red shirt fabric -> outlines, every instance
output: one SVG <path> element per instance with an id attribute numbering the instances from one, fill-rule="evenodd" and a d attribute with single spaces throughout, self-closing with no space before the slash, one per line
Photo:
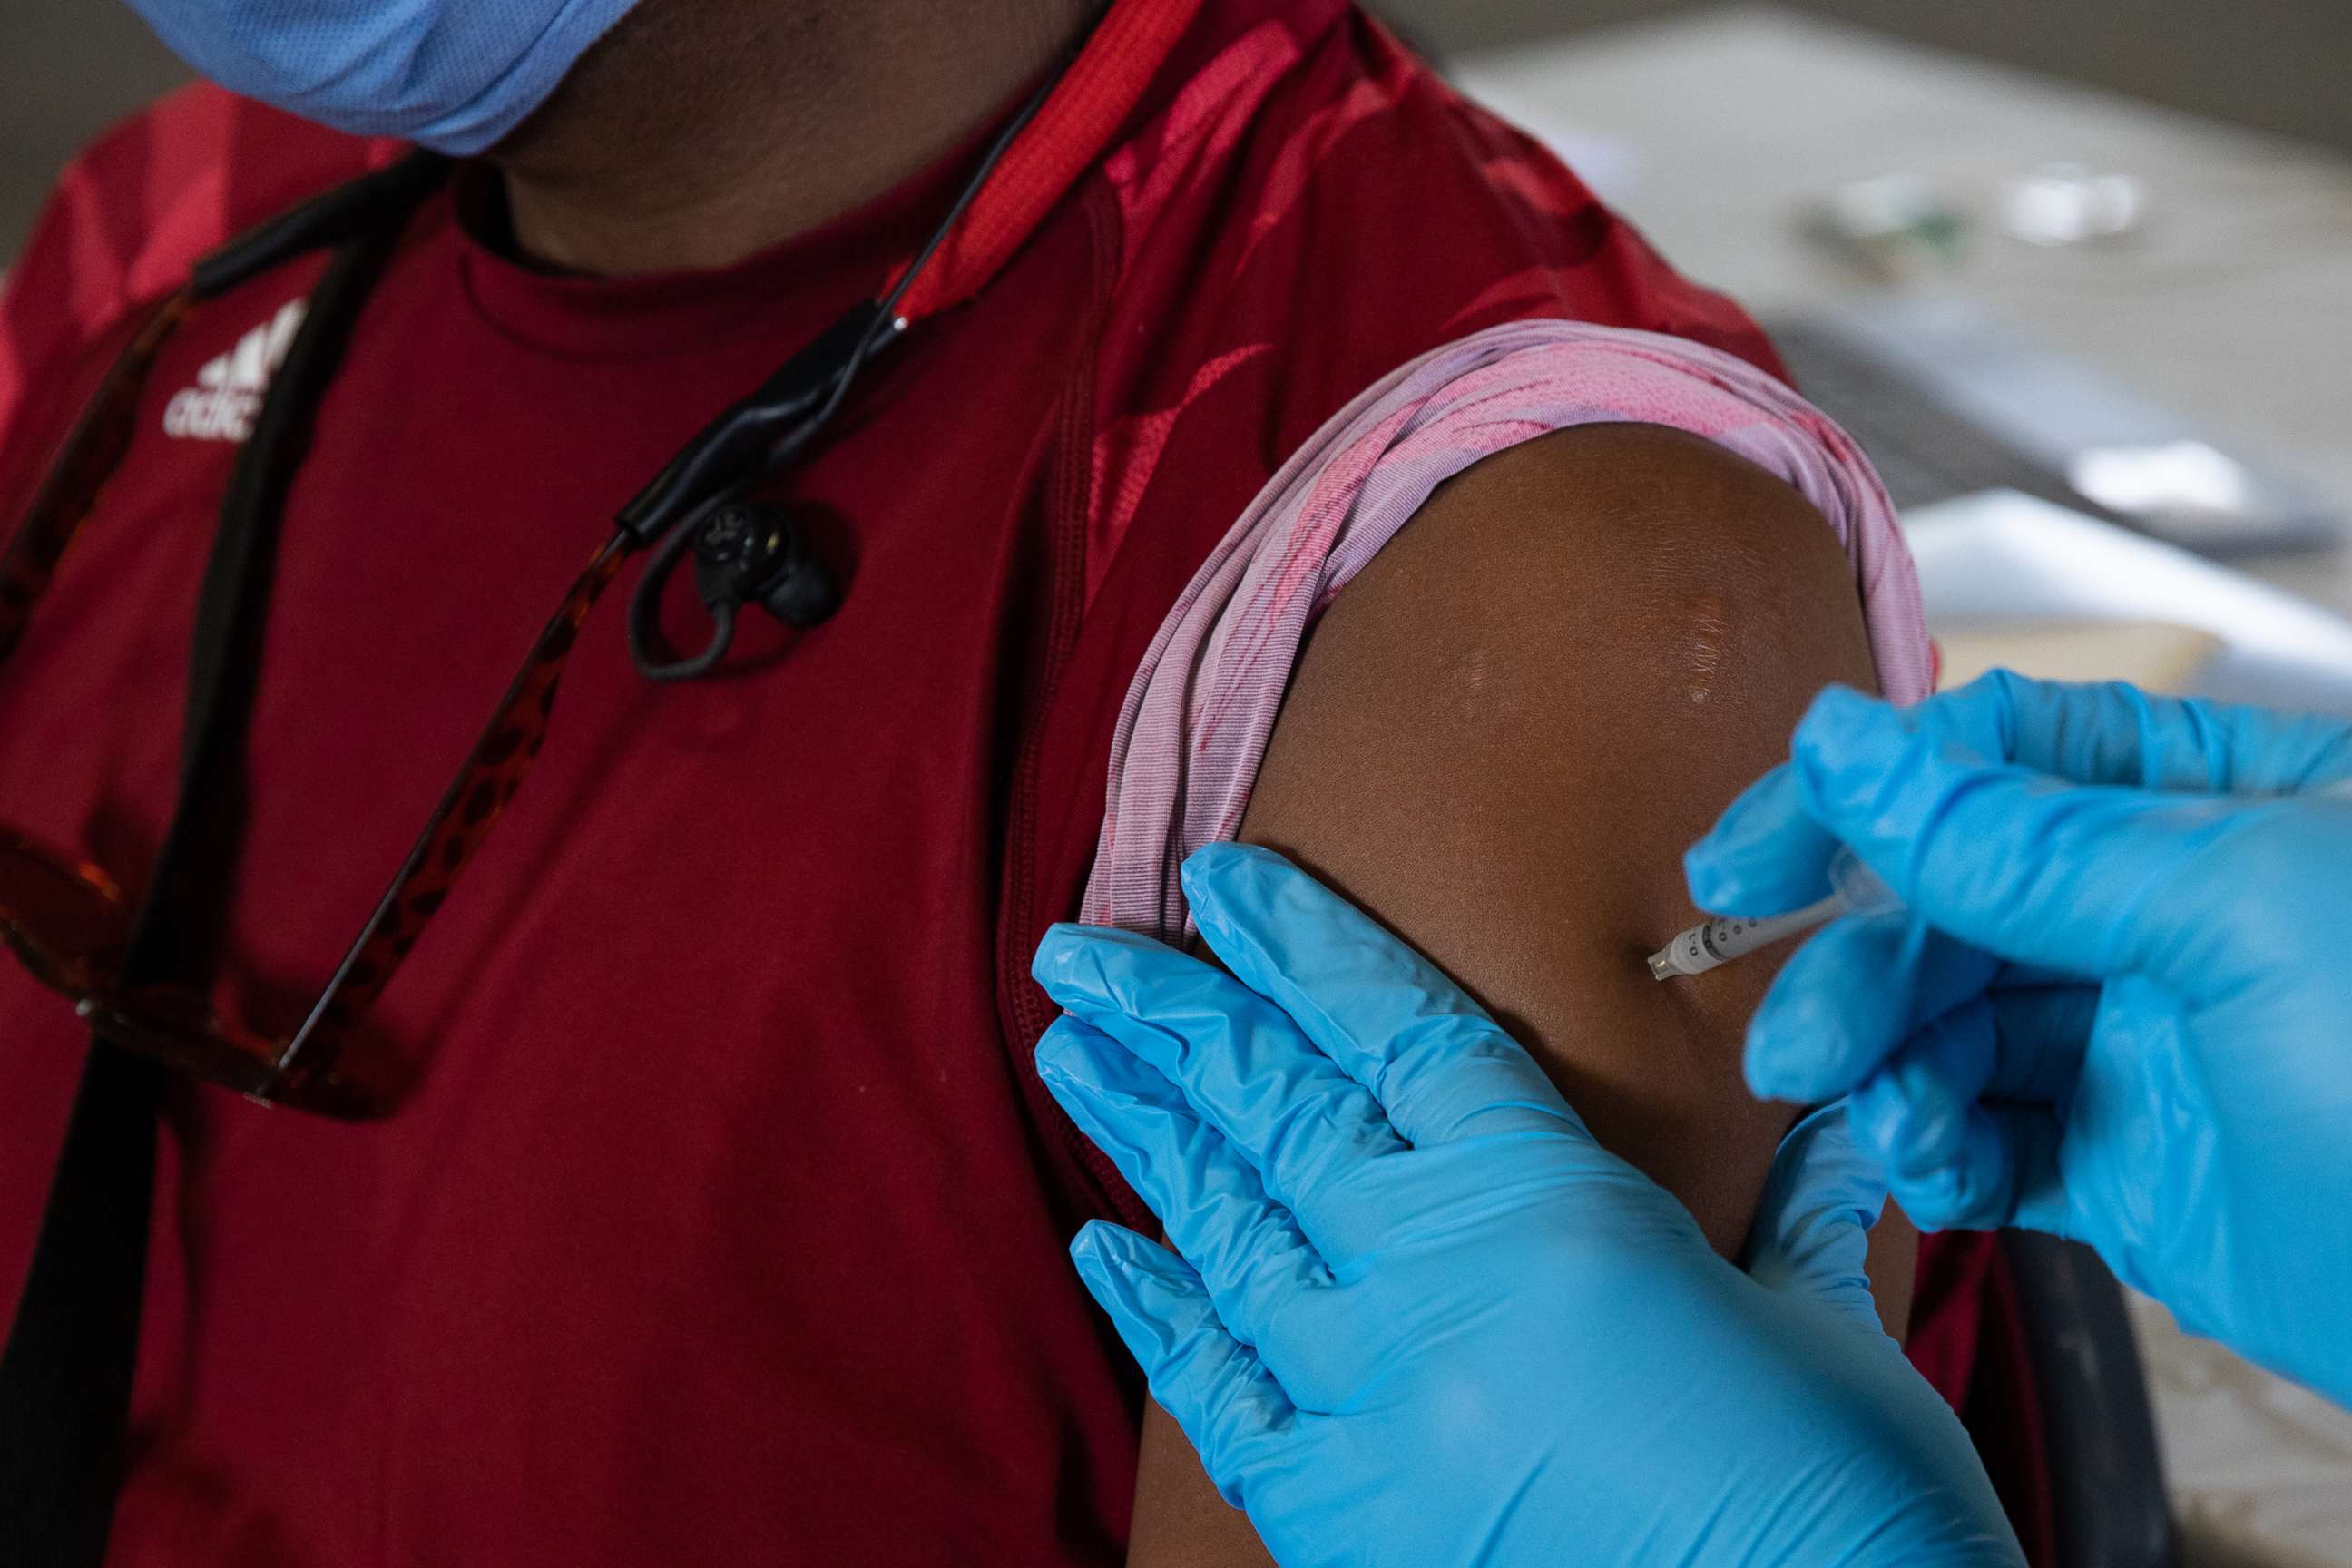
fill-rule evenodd
<path id="1" fill-rule="evenodd" d="M 1773 363 L 1737 309 L 1679 279 L 1547 153 L 1461 100 L 1339 0 L 1210 0 L 1139 91 L 1114 143 L 977 300 L 924 323 L 872 371 L 788 491 L 850 586 L 842 611 L 806 637 L 756 628 L 727 678 L 658 689 L 635 674 L 612 602 L 579 643 L 539 770 L 382 1000 L 368 1042 L 415 1069 L 415 1089 L 389 1121 L 346 1126 L 183 1086 L 167 1105 L 130 1458 L 110 1551 L 115 1564 L 1112 1563 L 1125 1549 L 1141 1390 L 1063 1252 L 1083 1218 L 1142 1216 L 1035 1084 L 1028 1052 L 1048 1013 L 1025 968 L 1045 924 L 1074 914 L 1101 816 L 1110 729 L 1138 659 L 1186 578 L 1275 468 L 1334 408 L 1401 360 L 1500 320 L 1545 313 L 1683 334 Z M 366 308 L 288 506 L 250 737 L 247 826 L 222 911 L 220 994 L 242 1017 L 291 1025 L 360 925 L 535 632 L 625 501 L 698 426 L 875 286 L 938 219 L 971 166 L 967 153 L 823 230 L 719 273 L 599 282 L 530 272 L 482 241 L 459 189 L 428 202 Z M 0 816 L 141 885 L 170 806 L 196 587 L 243 427 L 319 263 L 302 261 L 201 305 L 162 355 L 129 457 L 0 677 Z M 390 154 L 200 88 L 116 131 L 71 170 L 10 283 L 0 323 L 0 516 L 12 520 L 142 304 L 170 291 L 203 248 Z M 0 1302 L 19 1290 L 87 1038 L 66 1003 L 0 965 Z"/>

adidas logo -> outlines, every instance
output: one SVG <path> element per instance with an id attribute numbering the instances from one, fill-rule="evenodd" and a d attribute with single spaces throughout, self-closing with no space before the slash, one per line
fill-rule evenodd
<path id="1" fill-rule="evenodd" d="M 207 363 L 197 374 L 197 384 L 175 395 L 167 405 L 163 422 L 166 435 L 175 438 L 241 443 L 247 440 L 272 375 L 282 364 L 306 313 L 306 300 L 298 298 L 281 308 L 272 321 L 246 333 L 235 349 Z"/>

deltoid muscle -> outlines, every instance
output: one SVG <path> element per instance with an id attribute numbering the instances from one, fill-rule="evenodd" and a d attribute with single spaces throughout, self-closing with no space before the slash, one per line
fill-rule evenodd
<path id="1" fill-rule="evenodd" d="M 1312 621 L 1444 480 L 1477 460 L 1538 435 L 1583 424 L 1636 421 L 1675 427 L 1716 442 L 1783 479 L 1819 509 L 1854 563 L 1881 690 L 1898 703 L 1919 700 L 1932 689 L 1931 658 L 1916 577 L 1887 496 L 1858 449 L 1832 423 L 1780 382 L 1740 359 L 1679 338 L 1558 320 L 1496 325 L 1396 369 L 1331 417 L 1268 482 L 1202 565 L 1165 620 L 1130 686 L 1113 742 L 1106 816 L 1081 918 L 1176 942 L 1190 931 L 1177 872 L 1185 854 L 1236 833 L 1295 662 Z"/>

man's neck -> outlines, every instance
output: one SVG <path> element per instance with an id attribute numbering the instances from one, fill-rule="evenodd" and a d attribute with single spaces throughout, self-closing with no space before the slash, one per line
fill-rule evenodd
<path id="1" fill-rule="evenodd" d="M 1101 5 L 1097 0 L 646 0 L 580 64 L 545 109 L 489 156 L 502 172 L 515 244 L 530 258 L 554 268 L 604 277 L 725 266 L 807 231 L 889 189 L 972 135 L 1072 43 Z"/>

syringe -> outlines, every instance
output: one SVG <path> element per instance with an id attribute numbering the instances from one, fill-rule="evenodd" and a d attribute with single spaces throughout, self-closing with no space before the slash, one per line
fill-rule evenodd
<path id="1" fill-rule="evenodd" d="M 1900 908 L 1900 900 L 1851 849 L 1841 847 L 1830 863 L 1827 875 L 1833 890 L 1828 897 L 1796 910 L 1769 918 L 1720 917 L 1686 929 L 1647 961 L 1651 973 L 1660 982 L 1680 975 L 1696 975 L 1776 942 L 1848 913 L 1867 914 Z"/>

